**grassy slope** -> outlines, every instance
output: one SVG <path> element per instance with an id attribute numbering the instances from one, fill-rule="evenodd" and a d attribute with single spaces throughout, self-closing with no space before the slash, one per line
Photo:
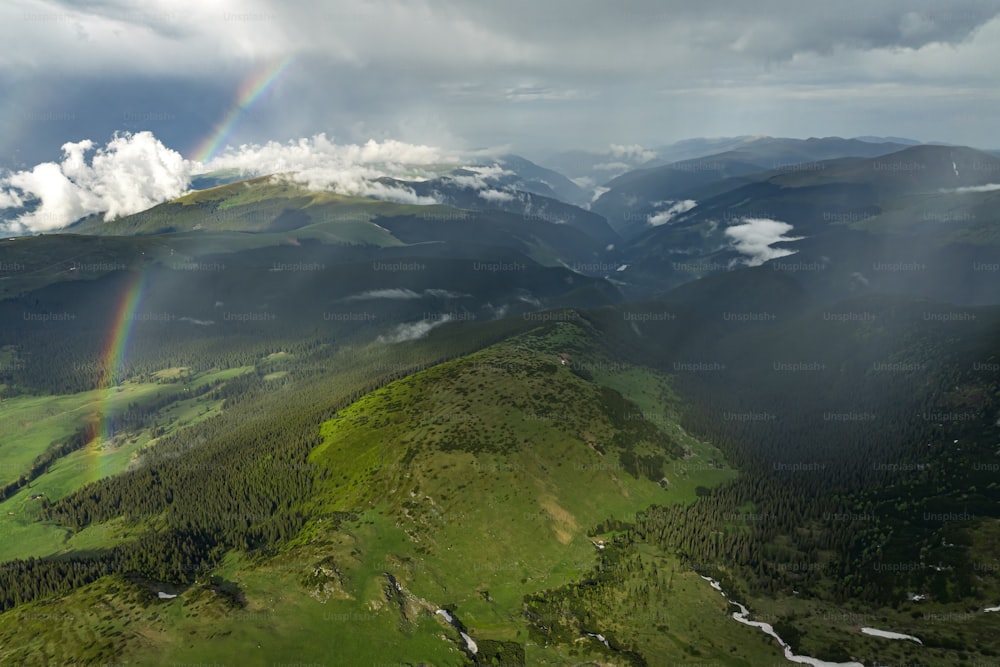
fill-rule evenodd
<path id="1" fill-rule="evenodd" d="M 555 356 L 539 349 L 573 328 L 564 326 L 545 339 L 522 338 L 425 371 L 365 397 L 324 426 L 325 442 L 313 454 L 314 462 L 335 472 L 309 512 L 318 517 L 337 511 L 360 511 L 363 519 L 342 531 L 330 531 L 319 518 L 305 533 L 302 544 L 265 570 L 278 578 L 287 569 L 302 575 L 324 558 L 332 557 L 344 580 L 334 585 L 334 617 L 357 618 L 350 625 L 355 649 L 369 635 L 375 643 L 384 627 L 377 619 L 399 615 L 381 603 L 385 572 L 391 572 L 407 591 L 424 603 L 405 626 L 413 633 L 430 617 L 429 610 L 447 604 L 468 627 L 474 638 L 526 642 L 527 632 L 521 614 L 523 594 L 576 580 L 593 566 L 596 551 L 585 531 L 606 517 L 627 518 L 651 503 L 691 501 L 695 484 L 712 485 L 734 474 L 728 470 L 704 470 L 702 465 L 667 491 L 649 480 L 630 477 L 608 453 L 603 457 L 586 442 L 606 443 L 612 427 L 604 420 L 595 387 L 571 373 Z M 713 591 L 693 578 L 685 605 L 711 609 L 719 633 L 743 631 L 726 625 L 725 606 L 717 603 Z M 566 649 L 528 646 L 529 664 L 563 664 Z M 662 384 L 662 380 L 632 367 L 617 380 L 641 390 Z M 443 442 L 466 442 L 482 432 L 481 452 L 438 449 Z M 511 407 L 512 402 L 532 395 L 558 397 L 553 403 Z M 361 651 L 359 658 L 390 660 L 391 648 Z M 303 646 L 289 656 L 298 659 L 329 657 Z M 189 651 L 182 651 L 176 659 L 206 659 L 199 643 Z M 704 444 L 694 443 L 713 458 L 721 458 Z M 486 451 L 499 443 L 505 451 Z"/>
<path id="2" fill-rule="evenodd" d="M 591 368 L 613 367 L 592 354 L 576 325 L 559 325 L 547 335 L 523 336 L 403 379 L 363 398 L 322 427 L 326 440 L 311 457 L 321 470 L 319 491 L 309 509 L 315 518 L 296 544 L 271 563 L 254 566 L 234 557 L 218 574 L 239 584 L 249 602 L 244 609 L 226 611 L 207 606 L 197 586 L 171 601 L 151 601 L 149 609 L 127 601 L 130 593 L 107 591 L 116 582 L 108 578 L 65 598 L 58 607 L 79 618 L 45 618 L 53 632 L 81 635 L 79 616 L 87 617 L 97 595 L 106 601 L 115 630 L 43 650 L 53 659 L 79 658 L 87 650 L 96 660 L 122 651 L 146 664 L 225 661 L 238 654 L 246 665 L 319 658 L 341 664 L 424 660 L 436 664 L 464 664 L 458 634 L 431 611 L 448 604 L 479 641 L 493 639 L 527 643 L 527 628 L 521 613 L 524 594 L 575 581 L 593 566 L 597 552 L 586 531 L 607 517 L 628 518 L 651 503 L 690 502 L 696 484 L 711 486 L 735 474 L 725 469 L 665 467 L 669 490 L 644 477 L 638 479 L 623 470 L 609 441 L 615 432 L 597 387 L 574 374 L 548 348 L 573 349 L 574 363 Z M 684 596 L 678 596 L 676 613 L 696 613 L 695 642 L 735 633 L 736 641 L 754 641 L 753 632 L 731 622 L 715 593 L 694 578 Z M 647 412 L 668 389 L 664 379 L 634 368 L 593 373 L 608 383 L 633 389 L 637 408 Z M 40 649 L 25 624 L 0 623 L 2 646 Z M 565 664 L 567 648 L 529 645 L 528 664 Z M 385 572 L 391 572 L 410 596 L 405 614 L 384 599 Z M 675 431 L 675 438 L 696 460 L 722 460 L 718 452 Z M 336 564 L 339 577 L 310 577 L 327 557 Z M 358 511 L 358 519 L 339 526 L 329 513 L 342 510 Z M 439 448 L 450 441 L 462 447 L 479 437 L 479 452 Z M 4 615 L 42 614 L 43 602 Z M 581 645 L 579 656 L 601 657 Z M 590 444 L 606 448 L 603 457 Z M 673 658 L 689 655 L 679 648 Z"/>
<path id="3" fill-rule="evenodd" d="M 52 500 L 62 497 L 94 480 L 123 472 L 141 449 L 156 444 L 147 428 L 138 432 L 119 434 L 113 444 L 94 442 L 61 458 L 31 484 L 0 504 L 0 561 L 31 556 L 41 556 L 106 545 L 109 532 L 101 527 L 89 528 L 70 540 L 67 529 L 49 522 L 37 522 L 38 501 L 29 499 L 32 494 L 43 494 Z M 30 462 L 53 441 L 60 441 L 91 419 L 98 409 L 106 410 L 109 415 L 120 414 L 133 402 L 138 404 L 162 396 L 182 394 L 186 385 L 127 382 L 111 394 L 106 390 L 97 390 L 73 395 L 20 397 L 5 401 L 0 412 L 0 431 L 17 435 L 3 441 L 0 450 L 8 466 L 4 468 L 4 483 L 13 480 L 30 466 Z M 206 396 L 176 401 L 161 411 L 157 420 L 164 425 L 164 435 L 209 417 L 220 409 L 221 403 Z M 190 388 L 250 371 L 250 366 L 190 376 Z"/>
<path id="4" fill-rule="evenodd" d="M 389 245 L 399 243 L 371 221 L 379 216 L 422 215 L 456 213 L 451 207 L 403 204 L 364 197 L 343 195 L 324 191 L 310 191 L 298 185 L 270 177 L 259 177 L 193 192 L 145 211 L 108 222 L 92 219 L 80 224 L 72 231 L 104 235 L 129 235 L 157 233 L 168 229 L 178 233 L 194 231 L 276 233 L 298 232 L 310 237 L 328 237 L 332 241 Z"/>

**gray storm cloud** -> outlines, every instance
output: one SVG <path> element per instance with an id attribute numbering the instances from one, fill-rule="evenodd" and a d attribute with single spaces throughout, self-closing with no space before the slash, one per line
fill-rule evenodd
<path id="1" fill-rule="evenodd" d="M 357 140 L 389 135 L 418 142 L 481 145 L 516 139 L 520 151 L 611 146 L 602 162 L 635 165 L 663 142 L 686 137 L 782 132 L 795 137 L 826 130 L 847 136 L 890 132 L 975 145 L 979 137 L 990 138 L 997 122 L 995 77 L 988 63 L 1000 59 L 1000 4 L 993 0 L 878 2 L 855 0 L 818 4 L 787 0 L 735 4 L 730 0 L 632 0 L 626 10 L 604 0 L 513 0 L 503 3 L 390 0 L 284 3 L 273 0 L 147 0 L 140 9 L 127 1 L 7 0 L 0 4 L 0 89 L 15 91 L 2 100 L 5 124 L 16 121 L 9 137 L 0 137 L 0 158 L 19 164 L 10 154 L 41 139 L 53 148 L 66 140 L 111 134 L 113 119 L 141 102 L 126 102 L 137 82 L 171 90 L 171 98 L 139 112 L 167 121 L 185 146 L 200 141 L 227 112 L 224 105 L 215 117 L 202 117 L 207 105 L 189 103 L 196 91 L 217 90 L 223 98 L 274 63 L 290 57 L 294 63 L 271 96 L 264 95 L 235 133 L 241 140 L 307 135 L 326 129 Z M 955 103 L 965 109 L 969 120 L 958 128 L 945 126 Z M 69 121 L 53 122 L 63 114 L 76 117 L 75 136 L 55 136 Z M 108 82 L 98 100 L 92 99 L 96 82 Z M 83 128 L 100 123 L 99 134 Z"/>
<path id="2" fill-rule="evenodd" d="M 550 67 L 586 72 L 599 66 L 612 76 L 642 67 L 659 72 L 679 50 L 735 58 L 789 59 L 802 52 L 829 53 L 837 49 L 918 48 L 931 43 L 958 44 L 1000 9 L 993 0 L 952 0 L 946 8 L 937 0 L 910 0 L 906 3 L 842 0 L 836 5 L 813 6 L 793 0 L 771 0 L 765 3 L 733 3 L 727 0 L 632 0 L 627 11 L 601 0 L 510 0 L 504 3 L 412 2 L 393 0 L 365 3 L 338 0 L 306 7 L 274 0 L 147 0 L 140 9 L 123 0 L 82 3 L 11 0 L 0 4 L 0 34 L 11 53 L 0 64 L 13 67 L 39 63 L 75 72 L 87 68 L 191 71 L 211 59 L 236 60 L 247 57 L 248 47 L 266 57 L 293 51 L 319 54 L 338 63 L 353 65 L 407 62 L 418 69 L 435 65 L 461 69 L 522 67 L 530 73 L 502 86 L 504 94 L 562 100 L 568 94 L 525 66 L 546 61 Z M 673 45 L 653 50 L 650 38 L 672 38 Z M 602 39 L 616 47 L 607 51 L 594 47 Z M 121 58 L 122 49 L 136 53 L 135 58 Z M 246 16 L 252 20 L 226 20 Z"/>
<path id="3" fill-rule="evenodd" d="M 724 233 L 732 242 L 734 249 L 747 257 L 744 263 L 750 266 L 757 266 L 773 259 L 793 254 L 797 251 L 786 249 L 772 248 L 771 245 L 778 242 L 786 242 L 800 240 L 805 237 L 789 237 L 784 235 L 793 229 L 793 225 L 783 222 L 765 218 L 746 218 L 727 228 Z"/>

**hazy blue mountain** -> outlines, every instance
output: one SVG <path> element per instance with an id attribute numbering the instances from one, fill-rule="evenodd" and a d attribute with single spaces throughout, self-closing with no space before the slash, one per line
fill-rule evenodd
<path id="1" fill-rule="evenodd" d="M 559 172 L 546 168 L 518 155 L 506 154 L 497 158 L 494 163 L 500 165 L 506 170 L 513 171 L 515 175 L 499 178 L 499 183 L 506 187 L 554 198 L 579 206 L 589 204 L 591 197 L 590 193 Z M 484 163 L 480 166 L 487 166 L 491 163 Z"/>
<path id="2" fill-rule="evenodd" d="M 820 162 L 805 170 L 777 170 L 754 176 L 749 183 L 739 178 L 722 181 L 716 193 L 661 226 L 648 228 L 621 247 L 616 259 L 630 266 L 615 279 L 649 285 L 651 276 L 640 277 L 646 271 L 669 284 L 771 258 L 775 269 L 786 264 L 822 291 L 838 291 L 842 295 L 865 289 L 911 291 L 953 301 L 990 302 L 990 290 L 1000 289 L 996 271 L 986 270 L 1000 245 L 1000 188 L 991 185 L 1000 180 L 1000 160 L 976 149 L 921 145 L 876 158 L 848 158 Z"/>

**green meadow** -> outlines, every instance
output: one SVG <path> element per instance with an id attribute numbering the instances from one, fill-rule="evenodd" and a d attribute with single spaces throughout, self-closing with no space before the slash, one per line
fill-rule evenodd
<path id="1" fill-rule="evenodd" d="M 63 526 L 37 520 L 41 501 L 30 496 L 42 495 L 51 500 L 60 498 L 93 481 L 126 471 L 145 447 L 155 446 L 156 439 L 218 414 L 222 402 L 206 395 L 184 399 L 183 394 L 206 384 L 231 378 L 250 371 L 252 366 L 186 376 L 187 384 L 170 382 L 181 377 L 181 369 L 166 369 L 156 375 L 168 384 L 127 382 L 111 390 L 96 390 L 73 395 L 17 397 L 4 402 L 0 414 L 0 421 L 13 437 L 3 439 L 0 452 L 5 461 L 5 483 L 13 481 L 30 467 L 31 461 L 51 444 L 60 442 L 99 413 L 109 416 L 124 413 L 130 404 L 141 406 L 146 402 L 169 396 L 178 398 L 159 411 L 154 421 L 162 426 L 163 432 L 154 437 L 151 428 L 116 434 L 114 440 L 105 442 L 92 441 L 84 447 L 58 459 L 39 477 L 0 504 L 0 561 L 31 556 L 44 556 L 106 546 L 106 529 L 99 526 L 90 527 L 73 537 Z M 15 471 L 10 473 L 14 461 L 20 462 Z"/>

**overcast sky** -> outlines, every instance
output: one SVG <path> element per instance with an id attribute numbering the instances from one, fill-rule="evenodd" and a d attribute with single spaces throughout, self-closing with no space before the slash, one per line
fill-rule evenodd
<path id="1" fill-rule="evenodd" d="M 349 0 L 334 2 L 271 2 L 264 0 L 3 0 L 0 13 L 0 164 L 9 168 L 59 158 L 62 143 L 89 139 L 102 146 L 116 130 L 149 130 L 168 147 L 190 159 L 231 110 L 243 82 L 291 56 L 283 75 L 236 119 L 230 142 L 285 141 L 324 132 L 336 142 L 362 142 L 372 137 L 455 148 L 507 145 L 534 159 L 567 148 L 602 149 L 611 143 L 656 146 L 687 137 L 762 134 L 794 137 L 878 134 L 1000 148 L 995 132 L 1000 125 L 1000 0 L 841 0 L 823 3 L 798 0 L 601 1 L 593 0 Z"/>

